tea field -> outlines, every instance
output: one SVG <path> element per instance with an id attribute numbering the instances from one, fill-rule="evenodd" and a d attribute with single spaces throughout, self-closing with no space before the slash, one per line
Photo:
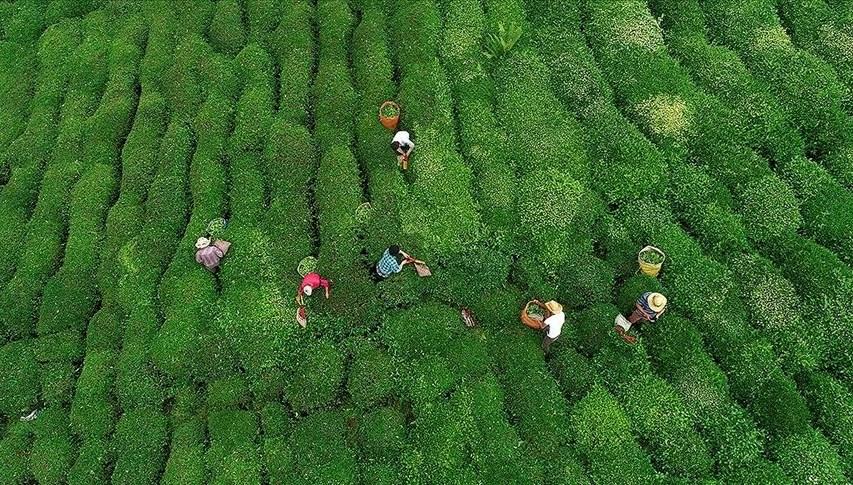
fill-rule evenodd
<path id="1" fill-rule="evenodd" d="M 853 477 L 853 0 L 21 0 L 0 2 L 0 454 L 0 483 L 47 484 L 631 484 L 635 483 L 844 484 Z M 530 299 L 557 300 L 566 308 L 566 325 L 547 356 L 541 350 L 541 335 L 518 322 L 520 309 Z M 646 291 L 662 291 L 670 305 L 658 322 L 642 326 L 632 347 L 613 332 L 613 320 Z M 309 297 L 307 328 L 296 325 L 297 264 L 310 254 L 333 284 L 331 298 Z M 400 171 L 376 112 L 386 99 L 401 104 L 401 123 L 416 142 L 409 171 Z M 410 269 L 376 284 L 369 268 L 392 243 L 428 262 L 434 275 L 423 279 Z M 211 218 L 228 218 L 223 237 L 233 244 L 216 273 L 195 262 L 195 245 Z M 637 253 L 648 244 L 667 255 L 658 279 L 638 272 Z M 468 329 L 460 317 L 461 308 L 471 308 L 479 325 Z"/>

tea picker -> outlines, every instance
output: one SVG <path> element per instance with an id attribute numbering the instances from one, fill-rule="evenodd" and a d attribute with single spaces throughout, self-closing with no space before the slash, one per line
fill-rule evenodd
<path id="1" fill-rule="evenodd" d="M 666 311 L 667 300 L 665 296 L 659 293 L 649 292 L 644 292 L 636 301 L 634 310 L 627 319 L 621 314 L 616 316 L 614 330 L 622 339 L 631 344 L 636 343 L 636 337 L 629 335 L 628 332 L 633 326 L 643 322 L 655 322 Z"/>
<path id="2" fill-rule="evenodd" d="M 521 313 L 520 318 L 523 324 L 531 328 L 544 331 L 542 345 L 543 351 L 547 354 L 549 353 L 551 344 L 559 338 L 563 326 L 565 322 L 565 316 L 562 305 L 553 300 L 543 303 L 538 300 L 532 300 L 526 304 Z"/>
<path id="3" fill-rule="evenodd" d="M 409 131 L 398 131 L 393 138 L 391 146 L 397 155 L 398 164 L 400 165 L 403 170 L 407 170 L 410 155 L 415 146 L 410 137 Z"/>
<path id="4" fill-rule="evenodd" d="M 405 265 L 412 264 L 415 268 L 419 276 L 424 277 L 431 276 L 431 271 L 424 261 L 416 259 L 403 251 L 396 245 L 392 245 L 385 250 L 379 260 L 373 268 L 372 275 L 375 282 L 381 281 L 389 277 L 394 274 L 400 273 Z"/>
<path id="5" fill-rule="evenodd" d="M 218 267 L 222 258 L 226 255 L 231 245 L 228 241 L 219 238 L 227 225 L 225 218 L 218 218 L 210 221 L 205 231 L 205 235 L 198 238 L 195 244 L 196 249 L 195 260 L 210 271 L 215 271 Z"/>
<path id="6" fill-rule="evenodd" d="M 323 288 L 326 300 L 330 297 L 330 289 L 332 282 L 325 278 L 315 271 L 317 261 L 313 256 L 309 256 L 301 260 L 297 268 L 298 273 L 303 277 L 297 290 L 296 297 L 296 301 L 298 305 L 296 319 L 300 326 L 305 328 L 307 324 L 307 313 L 305 301 L 305 296 L 311 296 L 316 289 Z"/>

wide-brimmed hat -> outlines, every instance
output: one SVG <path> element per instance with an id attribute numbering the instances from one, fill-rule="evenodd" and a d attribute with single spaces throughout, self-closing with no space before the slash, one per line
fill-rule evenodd
<path id="1" fill-rule="evenodd" d="M 561 304 L 560 304 L 554 300 L 552 300 L 545 303 L 545 307 L 553 314 L 557 314 L 563 312 L 563 308 Z"/>
<path id="2" fill-rule="evenodd" d="M 205 237 L 199 237 L 196 242 L 195 245 L 196 248 L 201 249 L 208 247 L 211 243 L 211 240 Z"/>
<path id="3" fill-rule="evenodd" d="M 667 303 L 667 298 L 663 295 L 659 293 L 651 293 L 647 298 L 647 302 L 649 306 L 653 311 L 658 312 L 662 311 L 666 307 Z"/>

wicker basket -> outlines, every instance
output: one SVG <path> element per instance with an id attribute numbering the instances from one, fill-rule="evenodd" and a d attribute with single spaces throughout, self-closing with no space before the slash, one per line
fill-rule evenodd
<path id="1" fill-rule="evenodd" d="M 548 312 L 542 303 L 535 301 L 530 301 L 523 308 L 520 315 L 520 319 L 523 324 L 535 330 L 542 330 L 544 323 L 544 319 L 548 317 Z M 538 306 L 543 309 L 544 315 L 541 317 L 529 314 L 529 309 L 531 305 Z"/>
<path id="2" fill-rule="evenodd" d="M 392 131 L 396 130 L 399 121 L 400 115 L 400 108 L 398 104 L 392 101 L 386 101 L 380 106 L 379 111 L 379 119 L 381 124 L 387 129 Z M 386 106 L 390 106 L 394 108 L 397 114 L 393 116 L 387 116 L 383 115 L 383 110 Z"/>
<path id="3" fill-rule="evenodd" d="M 648 276 L 657 277 L 662 267 L 662 265 L 666 258 L 666 255 L 659 249 L 653 246 L 649 245 L 639 251 L 638 256 L 638 263 L 641 271 Z M 659 254 L 662 258 L 661 262 L 654 264 L 642 261 L 642 255 L 647 252 L 654 252 Z"/>

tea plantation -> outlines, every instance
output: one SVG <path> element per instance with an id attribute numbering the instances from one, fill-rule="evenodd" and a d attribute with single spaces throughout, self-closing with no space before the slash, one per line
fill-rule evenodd
<path id="1" fill-rule="evenodd" d="M 853 0 L 0 0 L 0 429 L 1 484 L 681 484 L 845 484 L 853 477 Z M 632 346 L 612 331 L 616 314 L 629 314 L 637 297 L 648 290 L 664 293 L 670 306 L 657 323 L 643 325 Z M 519 311 L 531 299 L 558 300 L 566 309 L 566 325 L 546 356 L 541 334 L 520 324 Z M 328 301 L 317 291 L 309 299 L 307 328 L 296 324 L 297 265 L 307 256 L 317 257 L 318 272 L 334 281 Z M 401 125 L 416 142 L 409 170 L 401 172 L 377 112 L 386 99 L 400 103 Z M 428 263 L 434 275 L 420 279 L 412 268 L 376 284 L 369 270 L 386 248 L 394 243 Z M 196 239 L 220 215 L 229 221 L 222 237 L 233 244 L 216 272 L 195 261 Z M 639 273 L 637 253 L 650 244 L 667 254 L 658 278 Z M 464 326 L 460 309 L 471 309 L 479 325 Z"/>

